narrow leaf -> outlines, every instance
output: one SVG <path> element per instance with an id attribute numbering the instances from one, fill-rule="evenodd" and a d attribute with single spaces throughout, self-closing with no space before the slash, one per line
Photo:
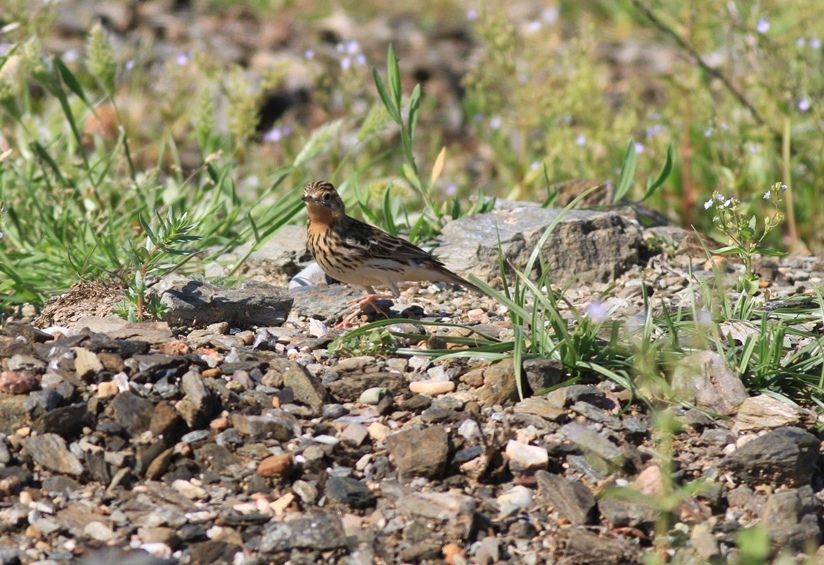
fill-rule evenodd
<path id="1" fill-rule="evenodd" d="M 653 196 L 664 183 L 672 172 L 674 164 L 674 155 L 672 143 L 670 144 L 667 150 L 665 162 L 658 174 L 654 180 L 648 180 L 646 192 L 640 201 L 643 201 Z"/>
<path id="2" fill-rule="evenodd" d="M 613 202 L 616 203 L 626 196 L 632 186 L 634 179 L 637 159 L 634 140 L 630 139 L 627 146 L 623 162 L 617 190 L 613 198 Z"/>

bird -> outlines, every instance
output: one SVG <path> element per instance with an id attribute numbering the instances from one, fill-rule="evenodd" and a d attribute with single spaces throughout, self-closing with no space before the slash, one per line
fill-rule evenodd
<path id="1" fill-rule="evenodd" d="M 308 213 L 307 246 L 310 252 L 323 271 L 332 278 L 365 291 L 367 295 L 356 303 L 365 313 L 368 306 L 378 313 L 384 313 L 376 305 L 377 300 L 390 297 L 376 295 L 374 286 L 387 287 L 394 299 L 399 296 L 398 281 L 443 281 L 457 284 L 480 293 L 478 287 L 446 268 L 442 262 L 426 251 L 401 238 L 390 235 L 378 228 L 347 215 L 344 203 L 333 184 L 327 181 L 314 181 L 304 187 L 303 199 Z M 345 318 L 340 327 L 347 327 L 348 322 Z"/>

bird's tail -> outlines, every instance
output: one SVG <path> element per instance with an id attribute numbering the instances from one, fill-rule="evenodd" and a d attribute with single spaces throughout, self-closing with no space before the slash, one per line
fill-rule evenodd
<path id="1" fill-rule="evenodd" d="M 460 285 L 481 295 L 485 294 L 479 287 L 453 272 L 448 270 L 445 267 L 442 271 L 445 281 Z"/>

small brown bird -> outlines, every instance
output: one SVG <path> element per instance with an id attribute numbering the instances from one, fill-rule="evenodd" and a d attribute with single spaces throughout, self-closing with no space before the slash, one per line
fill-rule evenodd
<path id="1" fill-rule="evenodd" d="M 369 305 L 377 312 L 381 312 L 374 303 L 381 297 L 375 294 L 373 286 L 387 286 L 395 298 L 399 296 L 397 282 L 402 281 L 444 281 L 458 284 L 477 291 L 477 287 L 449 270 L 435 257 L 407 241 L 390 235 L 379 229 L 346 215 L 344 203 L 332 183 L 318 180 L 305 186 L 303 199 L 306 204 L 309 218 L 307 239 L 310 252 L 325 273 L 337 280 L 365 290 L 368 295 L 357 303 L 362 310 Z"/>

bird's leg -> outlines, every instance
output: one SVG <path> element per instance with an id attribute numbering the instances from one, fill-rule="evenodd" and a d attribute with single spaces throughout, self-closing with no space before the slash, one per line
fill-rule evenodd
<path id="1" fill-rule="evenodd" d="M 392 296 L 379 295 L 369 291 L 366 296 L 353 301 L 353 304 L 357 305 L 357 310 L 344 317 L 341 322 L 334 327 L 337 329 L 346 329 L 352 326 L 354 321 L 361 313 L 368 314 L 370 310 L 374 313 L 382 316 L 386 318 L 390 317 L 388 312 L 381 308 L 378 303 L 380 300 L 391 299 L 394 297 Z"/>

